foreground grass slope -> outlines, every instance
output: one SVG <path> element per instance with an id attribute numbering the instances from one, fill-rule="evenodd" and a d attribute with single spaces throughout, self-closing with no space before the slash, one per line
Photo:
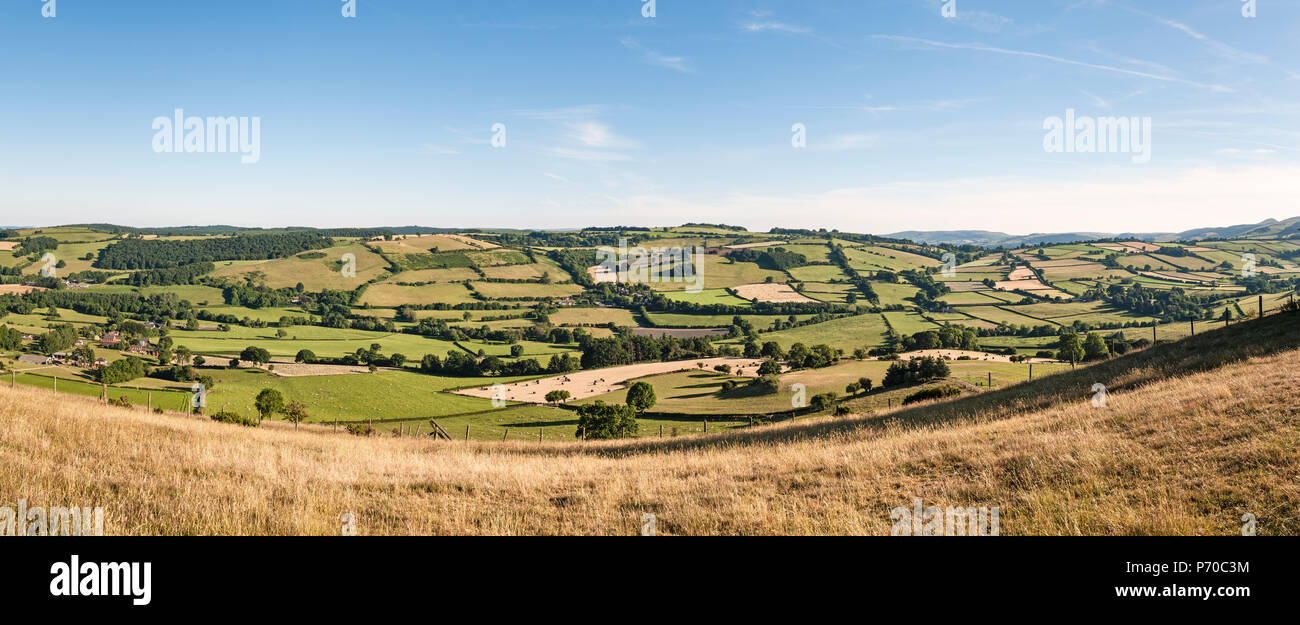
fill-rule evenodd
<path id="1" fill-rule="evenodd" d="M 195 419 L 110 408 L 75 399 L 52 405 L 41 391 L 0 389 L 0 502 L 26 498 L 31 505 L 105 505 L 107 532 L 118 534 L 337 534 L 341 514 L 353 512 L 359 533 L 635 534 L 643 513 L 655 513 L 660 534 L 888 534 L 891 509 L 921 497 L 926 505 L 999 506 L 1003 534 L 1237 534 L 1243 513 L 1257 516 L 1259 534 L 1300 534 L 1300 314 L 1281 314 L 1147 350 L 1102 364 L 952 401 L 848 418 L 805 421 L 709 436 L 602 443 L 451 443 L 409 439 L 365 439 L 273 424 L 253 430 Z M 1092 384 L 1100 382 L 1110 389 L 1106 408 L 1091 406 Z"/>

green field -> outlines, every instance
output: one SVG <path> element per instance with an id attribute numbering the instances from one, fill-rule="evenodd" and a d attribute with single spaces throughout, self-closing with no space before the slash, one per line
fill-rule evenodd
<path id="1" fill-rule="evenodd" d="M 751 302 L 735 296 L 724 289 L 706 289 L 698 292 L 685 291 L 669 292 L 664 293 L 664 296 L 671 300 L 706 305 L 751 306 Z"/>
<path id="2" fill-rule="evenodd" d="M 893 311 L 886 311 L 883 314 L 893 329 L 901 335 L 909 335 L 917 333 L 939 329 L 939 326 L 923 318 L 920 314 L 915 312 Z"/>
<path id="3" fill-rule="evenodd" d="M 883 345 L 885 341 L 886 324 L 880 314 L 868 313 L 777 332 L 763 333 L 760 337 L 760 342 L 775 341 L 785 350 L 795 343 L 803 343 L 808 346 L 823 344 L 850 352 L 859 347 L 869 347 Z"/>
<path id="4" fill-rule="evenodd" d="M 717 255 L 707 254 L 702 256 L 703 272 L 697 271 L 697 278 L 706 290 L 722 289 L 749 284 L 762 283 L 769 277 L 778 282 L 785 282 L 789 279 L 785 273 L 761 268 L 756 263 L 731 261 Z M 660 291 L 682 291 L 690 285 L 684 282 L 652 282 L 650 287 Z"/>
<path id="5" fill-rule="evenodd" d="M 848 276 L 837 266 L 833 265 L 810 265 L 801 267 L 793 268 L 788 271 L 792 278 L 798 281 L 815 282 L 826 282 L 838 280 L 847 280 Z"/>
<path id="6" fill-rule="evenodd" d="M 414 284 L 452 282 L 460 282 L 479 279 L 481 277 L 475 269 L 468 267 L 457 267 L 441 269 L 428 269 L 405 271 L 395 274 L 384 280 L 385 283 L 404 284 Z"/>
<path id="7" fill-rule="evenodd" d="M 889 306 L 893 305 L 906 306 L 912 305 L 910 298 L 914 297 L 920 289 L 908 283 L 896 283 L 873 281 L 871 286 L 878 296 L 882 306 Z"/>
<path id="8" fill-rule="evenodd" d="M 731 325 L 735 315 L 699 315 L 668 313 L 657 313 L 651 312 L 646 315 L 656 327 L 679 328 L 706 328 L 727 327 Z M 764 331 L 770 329 L 776 321 L 789 322 L 789 316 L 779 315 L 738 315 L 743 319 L 750 322 L 758 331 Z M 797 321 L 809 319 L 814 315 L 794 315 Z"/>
<path id="9" fill-rule="evenodd" d="M 845 254 L 849 260 L 849 266 L 858 271 L 872 271 L 887 270 L 896 272 L 901 270 L 941 266 L 941 262 L 931 258 L 892 248 L 877 246 L 845 248 Z"/>

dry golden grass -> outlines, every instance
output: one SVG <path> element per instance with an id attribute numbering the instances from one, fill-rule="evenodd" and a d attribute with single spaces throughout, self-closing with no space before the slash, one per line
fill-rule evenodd
<path id="1" fill-rule="evenodd" d="M 352 511 L 362 534 L 635 534 L 642 513 L 655 513 L 660 534 L 888 534 L 890 509 L 921 497 L 928 505 L 999 506 L 1003 534 L 1237 534 L 1244 512 L 1258 516 L 1260 534 L 1298 534 L 1300 493 L 1300 314 L 1285 314 L 1234 326 L 1083 369 L 968 397 L 875 415 L 787 423 L 723 435 L 599 443 L 470 443 L 407 439 L 362 439 L 307 427 L 298 432 L 278 423 L 251 430 L 177 415 L 154 415 L 65 398 L 53 403 L 43 391 L 0 389 L 0 506 L 26 497 L 31 505 L 103 505 L 107 532 L 115 534 L 337 534 L 341 514 Z M 1110 388 L 1107 408 L 1092 408 L 1089 388 L 1098 380 Z"/>

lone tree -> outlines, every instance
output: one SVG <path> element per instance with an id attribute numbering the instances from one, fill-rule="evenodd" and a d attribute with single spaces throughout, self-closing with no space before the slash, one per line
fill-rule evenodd
<path id="1" fill-rule="evenodd" d="M 836 401 L 837 397 L 834 392 L 829 392 L 825 393 L 819 394 L 811 398 L 811 406 L 816 410 L 823 410 L 829 407 Z"/>
<path id="2" fill-rule="evenodd" d="M 653 386 L 646 382 L 636 382 L 630 388 L 627 394 L 627 405 L 635 409 L 638 413 L 642 413 L 651 408 L 657 403 L 657 398 Z"/>
<path id="3" fill-rule="evenodd" d="M 270 354 L 266 349 L 254 346 L 251 346 L 244 349 L 240 355 L 240 360 L 248 361 L 258 365 L 264 365 L 270 362 Z"/>
<path id="4" fill-rule="evenodd" d="M 255 407 L 259 414 L 261 419 L 269 418 L 283 410 L 285 405 L 283 395 L 278 391 L 270 388 L 266 388 L 259 392 L 255 399 Z"/>
<path id="5" fill-rule="evenodd" d="M 554 390 L 547 393 L 545 397 L 546 401 L 549 403 L 557 405 L 566 401 L 571 397 L 571 393 L 566 390 Z"/>
<path id="6" fill-rule="evenodd" d="M 1083 345 L 1086 360 L 1100 360 L 1110 357 L 1110 351 L 1103 338 L 1098 333 L 1089 333 L 1086 338 Z"/>
<path id="7" fill-rule="evenodd" d="M 317 358 L 313 351 L 307 349 L 303 349 L 298 352 L 295 357 L 295 362 L 300 363 L 312 363 Z"/>
<path id="8" fill-rule="evenodd" d="M 1075 363 L 1082 361 L 1085 355 L 1085 351 L 1077 334 L 1069 333 L 1060 335 L 1060 348 L 1057 353 L 1057 360 Z"/>
<path id="9" fill-rule="evenodd" d="M 638 426 L 635 409 L 630 406 L 606 404 L 602 401 L 597 401 L 592 404 L 580 406 L 578 410 L 579 420 L 576 436 L 602 440 L 613 439 L 636 434 L 638 430 Z"/>
<path id="10" fill-rule="evenodd" d="M 296 431 L 300 422 L 309 418 L 306 405 L 297 401 L 291 401 L 280 411 L 286 420 L 294 423 Z"/>

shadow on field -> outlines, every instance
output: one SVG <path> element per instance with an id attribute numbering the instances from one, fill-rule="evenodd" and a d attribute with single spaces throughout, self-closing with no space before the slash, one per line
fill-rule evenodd
<path id="1" fill-rule="evenodd" d="M 587 454 L 614 457 L 663 452 L 786 442 L 868 430 L 883 431 L 887 423 L 904 428 L 925 427 L 978 418 L 982 421 L 1003 419 L 1064 403 L 1088 401 L 1094 383 L 1104 384 L 1109 392 L 1136 389 L 1149 383 L 1215 369 L 1244 360 L 1300 348 L 1300 313 L 1290 312 L 1247 321 L 1171 343 L 1155 346 L 1101 363 L 949 401 L 924 404 L 880 414 L 820 420 L 803 424 L 782 424 L 717 434 L 590 444 L 584 447 L 559 449 L 514 449 L 514 453 L 549 455 Z"/>

